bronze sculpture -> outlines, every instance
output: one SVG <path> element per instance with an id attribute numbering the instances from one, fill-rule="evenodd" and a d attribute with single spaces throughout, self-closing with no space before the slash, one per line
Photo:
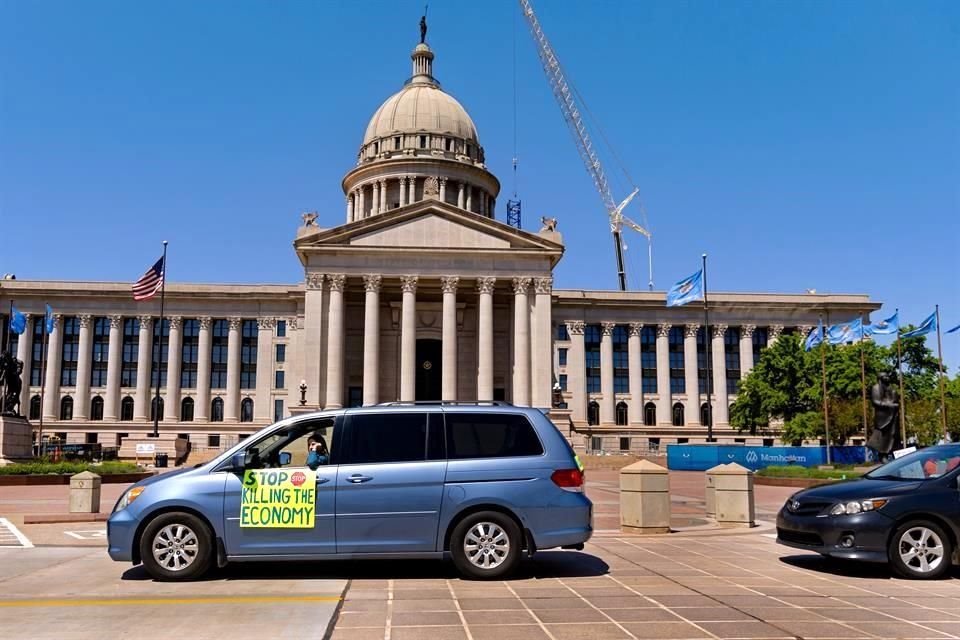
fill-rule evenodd
<path id="1" fill-rule="evenodd" d="M 896 449 L 900 447 L 898 425 L 900 405 L 899 396 L 896 388 L 892 385 L 889 374 L 883 372 L 879 377 L 878 382 L 871 387 L 871 402 L 874 408 L 874 426 L 866 445 L 876 451 L 881 460 L 887 457 Z"/>
<path id="2" fill-rule="evenodd" d="M 0 385 L 2 385 L 2 395 L 0 395 L 0 415 L 13 416 L 19 417 L 20 394 L 22 387 L 21 375 L 23 370 L 24 363 L 8 352 L 2 352 L 0 356 Z"/>
<path id="3" fill-rule="evenodd" d="M 420 24 L 420 34 L 421 40 L 419 41 L 424 45 L 427 32 L 427 25 L 426 18 L 425 14 L 421 17 Z"/>

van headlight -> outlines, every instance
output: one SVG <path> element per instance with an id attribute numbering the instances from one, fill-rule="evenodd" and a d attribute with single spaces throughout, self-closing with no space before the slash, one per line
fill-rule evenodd
<path id="1" fill-rule="evenodd" d="M 121 497 L 114 509 L 114 512 L 120 511 L 124 509 L 134 501 L 145 491 L 146 487 L 142 486 L 136 486 L 127 490 Z"/>
<path id="2" fill-rule="evenodd" d="M 868 500 L 852 501 L 844 503 L 839 503 L 833 506 L 830 511 L 830 516 L 849 515 L 853 515 L 879 509 L 887 503 L 887 500 L 879 499 L 870 499 Z"/>

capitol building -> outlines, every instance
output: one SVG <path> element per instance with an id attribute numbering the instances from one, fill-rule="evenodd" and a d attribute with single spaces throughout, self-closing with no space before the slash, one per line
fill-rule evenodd
<path id="1" fill-rule="evenodd" d="M 551 275 L 564 254 L 563 235 L 550 224 L 538 232 L 520 230 L 494 219 L 501 183 L 488 169 L 478 130 L 465 108 L 434 79 L 434 51 L 422 43 L 412 51 L 412 76 L 374 112 L 360 142 L 357 159 L 341 181 L 344 198 L 343 225 L 320 228 L 315 216 L 305 215 L 293 243 L 303 270 L 303 280 L 285 285 L 224 285 L 167 282 L 163 323 L 159 322 L 159 299 L 134 303 L 129 282 L 1 280 L 0 307 L 5 314 L 11 301 L 30 317 L 24 334 L 10 336 L 10 349 L 23 364 L 21 411 L 36 429 L 42 416 L 44 433 L 68 442 L 118 446 L 122 439 L 148 435 L 158 412 L 161 436 L 188 438 L 194 447 L 221 448 L 292 412 L 398 401 L 497 401 L 544 408 L 578 448 L 639 451 L 669 443 L 705 441 L 710 417 L 719 442 L 760 441 L 728 427 L 729 406 L 761 351 L 786 332 L 808 332 L 820 315 L 851 318 L 881 307 L 864 295 L 711 293 L 710 333 L 704 333 L 701 304 L 667 308 L 663 292 L 564 289 Z M 47 302 L 56 312 L 41 401 L 43 314 Z M 711 408 L 707 406 L 707 353 L 713 356 Z M 159 376 L 160 402 L 153 401 Z"/>

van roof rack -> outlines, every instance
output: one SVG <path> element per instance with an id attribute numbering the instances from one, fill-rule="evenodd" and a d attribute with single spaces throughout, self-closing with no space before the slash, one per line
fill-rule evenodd
<path id="1" fill-rule="evenodd" d="M 506 401 L 493 401 L 393 401 L 380 403 L 374 406 L 468 406 L 514 406 Z"/>

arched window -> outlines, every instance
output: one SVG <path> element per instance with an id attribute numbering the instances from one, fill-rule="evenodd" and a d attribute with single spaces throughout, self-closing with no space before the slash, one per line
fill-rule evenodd
<path id="1" fill-rule="evenodd" d="M 211 406 L 211 413 L 210 422 L 222 422 L 224 418 L 224 401 L 218 397 L 213 399 Z"/>
<path id="2" fill-rule="evenodd" d="M 711 416 L 710 408 L 707 403 L 703 403 L 700 408 L 700 423 L 702 426 L 706 426 L 710 424 Z"/>
<path id="3" fill-rule="evenodd" d="M 656 410 L 656 405 L 651 402 L 647 402 L 644 407 L 644 426 L 656 426 L 657 421 Z"/>
<path id="4" fill-rule="evenodd" d="M 599 425 L 600 421 L 600 408 L 598 402 L 594 401 L 591 401 L 588 406 L 588 425 Z"/>
<path id="5" fill-rule="evenodd" d="M 96 396 L 91 400 L 90 420 L 97 421 L 103 420 L 104 404 L 104 399 L 100 396 Z"/>
<path id="6" fill-rule="evenodd" d="M 628 423 L 628 408 L 625 402 L 622 401 L 616 404 L 616 424 L 620 426 L 626 426 Z"/>
<path id="7" fill-rule="evenodd" d="M 132 397 L 126 396 L 121 401 L 121 410 L 120 421 L 132 421 L 134 413 L 134 401 Z"/>
<path id="8" fill-rule="evenodd" d="M 180 417 L 181 421 L 189 422 L 194 420 L 194 401 L 192 398 L 188 397 L 182 400 L 181 405 L 181 413 Z"/>
<path id="9" fill-rule="evenodd" d="M 41 413 L 41 400 L 39 395 L 35 395 L 30 399 L 29 416 L 29 420 L 39 420 Z"/>
<path id="10" fill-rule="evenodd" d="M 70 396 L 66 396 L 61 399 L 60 408 L 60 420 L 73 420 L 73 400 Z"/>
<path id="11" fill-rule="evenodd" d="M 678 402 L 673 405 L 672 412 L 672 422 L 673 426 L 684 426 L 685 422 L 685 412 L 684 405 Z"/>
<path id="12" fill-rule="evenodd" d="M 162 421 L 164 417 L 164 402 L 163 398 L 154 397 L 151 402 L 151 411 L 150 420 L 152 421 L 155 419 L 159 421 Z"/>
<path id="13" fill-rule="evenodd" d="M 241 409 L 240 422 L 252 422 L 254 418 L 254 404 L 252 398 L 244 398 L 241 403 Z"/>

